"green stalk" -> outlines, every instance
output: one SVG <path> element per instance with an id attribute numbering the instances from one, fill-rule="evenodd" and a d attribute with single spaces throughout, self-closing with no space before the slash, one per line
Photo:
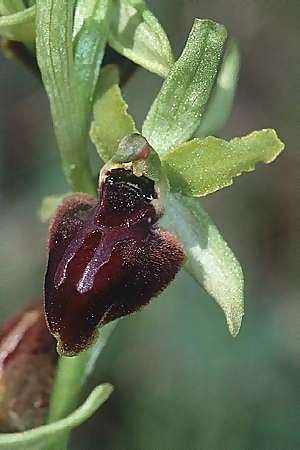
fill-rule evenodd
<path id="1" fill-rule="evenodd" d="M 99 334 L 98 340 L 91 348 L 77 356 L 73 357 L 60 357 L 56 371 L 56 374 L 52 390 L 50 401 L 47 423 L 51 423 L 59 420 L 65 417 L 69 414 L 77 407 L 82 389 L 88 376 L 92 372 L 95 363 L 99 355 L 106 344 L 110 336 L 118 321 L 116 321 L 105 326 Z M 47 450 L 66 450 L 67 448 L 70 433 L 66 432 L 63 439 L 60 437 L 59 448 L 57 447 L 57 443 L 48 447 Z"/>
<path id="2" fill-rule="evenodd" d="M 87 0 L 81 25 L 74 43 L 73 27 L 75 0 L 37 0 L 36 30 L 37 57 L 43 80 L 49 99 L 55 132 L 66 178 L 74 192 L 84 192 L 94 196 L 96 192 L 87 154 L 87 143 L 94 92 L 98 77 L 107 38 L 110 6 L 110 0 Z M 101 331 L 97 343 L 88 350 L 75 357 L 61 357 L 59 360 L 50 401 L 47 423 L 51 423 L 63 418 L 74 410 L 78 403 L 82 388 L 90 371 L 116 323 L 107 326 Z M 66 449 L 69 433 L 66 431 L 65 438 L 60 441 L 59 448 Z M 50 445 L 48 450 L 54 450 L 54 446 Z"/>
<path id="3" fill-rule="evenodd" d="M 50 423 L 63 418 L 74 410 L 77 406 L 81 391 L 87 377 L 92 371 L 97 358 L 103 349 L 118 321 L 112 323 L 107 325 L 99 332 L 99 336 L 97 341 L 91 348 L 77 356 L 71 357 L 60 357 L 57 368 L 56 375 L 52 391 L 47 422 Z"/>

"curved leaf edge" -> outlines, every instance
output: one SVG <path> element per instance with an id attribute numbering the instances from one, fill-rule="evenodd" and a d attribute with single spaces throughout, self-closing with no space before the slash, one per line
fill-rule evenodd
<path id="1" fill-rule="evenodd" d="M 192 277 L 216 302 L 224 312 L 230 334 L 234 337 L 238 335 L 244 314 L 244 278 L 241 266 L 235 255 L 214 224 L 198 199 L 170 193 L 165 214 L 161 220 L 161 225 L 172 233 L 180 240 L 187 258 L 184 268 Z"/>
<path id="2" fill-rule="evenodd" d="M 274 129 L 267 128 L 265 129 L 257 130 L 252 132 L 247 135 L 240 137 L 236 137 L 226 141 L 223 139 L 212 136 L 208 136 L 202 139 L 200 138 L 194 138 L 177 146 L 171 147 L 167 154 L 162 157 L 162 163 L 165 168 L 170 184 L 171 189 L 174 193 L 178 192 L 188 197 L 197 197 L 195 198 L 203 197 L 218 191 L 224 188 L 230 187 L 234 182 L 236 178 L 244 174 L 255 171 L 258 164 L 269 164 L 275 161 L 284 149 L 285 145 L 280 139 Z M 269 134 L 274 140 L 274 146 L 276 143 L 276 151 L 273 152 L 270 157 L 262 157 L 258 160 L 254 161 L 248 166 L 233 174 L 228 176 L 228 180 L 221 183 L 218 186 L 210 185 L 205 189 L 195 192 L 190 189 L 181 189 L 177 187 L 174 187 L 174 183 L 172 183 L 172 171 L 176 171 L 176 167 L 168 163 L 168 158 L 177 152 L 180 147 L 182 148 L 198 141 L 201 145 L 205 145 L 205 142 L 213 141 L 222 143 L 226 142 L 229 144 L 233 144 L 241 139 L 243 139 L 252 138 L 264 134 Z"/>
<path id="3" fill-rule="evenodd" d="M 80 425 L 94 414 L 94 413 L 109 397 L 113 390 L 113 386 L 108 383 L 104 383 L 104 384 L 97 386 L 90 394 L 83 404 L 68 416 L 55 422 L 22 432 L 12 433 L 0 434 L 0 448 L 7 449 L 9 445 L 9 449 L 18 448 L 22 448 L 31 444 L 37 446 L 42 439 L 46 447 L 47 444 L 47 439 L 50 435 L 53 440 L 53 435 L 59 433 L 69 432 L 74 428 Z M 24 447 L 19 447 L 20 444 Z"/>

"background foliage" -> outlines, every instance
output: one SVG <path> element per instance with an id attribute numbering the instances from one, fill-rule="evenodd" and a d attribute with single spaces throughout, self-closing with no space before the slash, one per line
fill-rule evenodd
<path id="1" fill-rule="evenodd" d="M 239 41 L 242 52 L 242 69 L 235 108 L 223 137 L 248 134 L 253 129 L 274 127 L 286 145 L 286 151 L 274 165 L 259 167 L 255 174 L 237 179 L 232 187 L 207 197 L 203 202 L 239 258 L 245 271 L 246 287 L 246 318 L 238 338 L 233 341 L 225 327 L 222 313 L 186 274 L 181 274 L 172 286 L 143 312 L 122 321 L 104 351 L 84 396 L 100 381 L 109 381 L 117 387 L 110 400 L 85 424 L 75 432 L 71 448 L 76 450 L 104 448 L 108 450 L 205 448 L 211 450 L 223 448 L 264 450 L 270 448 L 291 449 L 300 446 L 299 378 L 300 318 L 299 291 L 299 183 L 298 150 L 300 138 L 299 80 L 299 34 L 300 5 L 297 0 L 244 0 L 242 9 L 239 0 L 152 1 L 148 4 L 168 31 L 172 43 L 179 53 L 195 16 L 214 19 L 224 24 Z M 34 78 L 14 63 L 1 58 L 0 85 L 0 175 L 1 179 L 0 268 L 1 322 L 11 312 L 40 293 L 46 254 L 40 243 L 46 240 L 47 226 L 41 226 L 36 214 L 41 198 L 51 192 L 67 191 L 59 166 L 59 159 L 51 129 L 47 100 Z M 125 89 L 130 111 L 141 122 L 161 82 L 158 77 L 140 69 Z"/>

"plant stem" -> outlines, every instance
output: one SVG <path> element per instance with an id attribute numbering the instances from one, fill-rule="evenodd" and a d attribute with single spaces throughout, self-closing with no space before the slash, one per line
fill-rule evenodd
<path id="1" fill-rule="evenodd" d="M 60 357 L 58 364 L 50 401 L 47 424 L 61 419 L 70 413 L 77 407 L 81 392 L 88 375 L 90 374 L 99 355 L 106 344 L 110 335 L 118 322 L 117 320 L 107 325 L 99 332 L 99 336 L 97 342 L 89 349 L 74 357 Z M 62 450 L 66 449 L 69 436 L 67 432 L 63 443 L 61 442 Z M 46 450 L 59 450 L 50 447 Z M 70 385 L 73 388 L 69 389 Z M 63 403 L 61 400 L 63 397 Z"/>

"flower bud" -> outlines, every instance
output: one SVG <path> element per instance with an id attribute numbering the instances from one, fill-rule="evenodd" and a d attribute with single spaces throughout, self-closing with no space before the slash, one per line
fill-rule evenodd
<path id="1" fill-rule="evenodd" d="M 137 311 L 168 285 L 183 264 L 184 256 L 181 246 L 170 233 L 160 230 L 157 222 L 163 213 L 163 206 L 168 184 L 161 171 L 159 158 L 143 137 L 139 135 L 132 135 L 127 137 L 120 143 L 119 148 L 112 160 L 103 167 L 99 180 L 99 200 L 97 201 L 83 194 L 76 194 L 67 198 L 58 209 L 50 229 L 48 266 L 45 281 L 45 311 L 50 332 L 58 339 L 58 352 L 71 356 L 80 352 L 93 342 L 97 334 L 97 328 L 115 319 Z"/>
<path id="2" fill-rule="evenodd" d="M 10 320 L 0 331 L 0 432 L 7 432 L 22 431 L 42 424 L 47 413 L 49 397 L 51 390 L 57 358 L 54 339 L 49 333 L 46 325 L 41 301 L 39 303 L 26 309 Z"/>

